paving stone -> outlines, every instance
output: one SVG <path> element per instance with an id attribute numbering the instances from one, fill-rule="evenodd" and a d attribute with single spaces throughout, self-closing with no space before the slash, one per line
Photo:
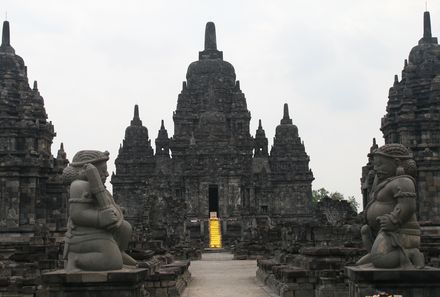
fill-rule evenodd
<path id="1" fill-rule="evenodd" d="M 255 275 L 257 269 L 256 260 L 233 260 L 231 254 L 224 253 L 211 255 L 209 254 L 202 254 L 202 260 L 191 262 L 190 271 L 192 275 L 192 279 L 190 284 L 183 293 L 183 297 L 209 297 L 213 296 L 220 297 L 243 297 L 247 296 L 252 297 L 263 297 L 274 296 L 267 292 L 262 283 L 258 282 Z M 210 257 L 212 257 L 217 260 L 211 260 Z"/>

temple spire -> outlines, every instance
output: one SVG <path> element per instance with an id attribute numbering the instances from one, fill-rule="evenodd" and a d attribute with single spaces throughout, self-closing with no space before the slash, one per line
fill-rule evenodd
<path id="1" fill-rule="evenodd" d="M 166 130 L 164 125 L 164 121 L 162 118 L 161 122 L 161 126 L 158 132 L 158 135 L 155 141 L 156 147 L 156 155 L 166 156 L 169 157 L 169 153 L 170 141 L 167 130 Z"/>
<path id="2" fill-rule="evenodd" d="M 432 38 L 431 25 L 430 15 L 429 11 L 425 11 L 424 14 L 424 35 L 423 37 L 427 39 L 430 38 L 428 39 Z"/>
<path id="3" fill-rule="evenodd" d="M 10 32 L 9 23 L 8 21 L 4 21 L 3 23 L 2 38 L 2 42 L 0 48 L 0 52 L 5 53 L 10 53 L 15 54 L 15 51 L 10 44 Z"/>
<path id="4" fill-rule="evenodd" d="M 8 21 L 4 21 L 3 24 L 2 38 L 2 42 L 1 47 L 10 46 L 10 32 L 9 23 Z"/>
<path id="5" fill-rule="evenodd" d="M 289 111 L 288 104 L 286 103 L 284 104 L 283 119 L 281 120 L 281 124 L 292 124 L 292 120 L 289 115 Z"/>
<path id="6" fill-rule="evenodd" d="M 213 22 L 209 22 L 206 24 L 205 31 L 205 39 L 204 50 L 200 52 L 199 53 L 199 60 L 208 59 L 223 59 L 223 54 L 222 52 L 217 50 L 216 34 L 216 30 L 215 25 Z"/>
<path id="7" fill-rule="evenodd" d="M 424 38 L 420 39 L 419 44 L 433 43 L 437 44 L 437 38 L 433 37 L 435 38 L 432 37 L 431 25 L 430 12 L 425 10 L 424 15 L 423 33 L 423 37 Z"/>
<path id="8" fill-rule="evenodd" d="M 137 104 L 136 104 L 134 108 L 134 116 L 132 122 L 131 120 L 131 125 L 134 126 L 141 126 L 142 124 L 142 122 L 139 117 L 139 108 Z"/>
<path id="9" fill-rule="evenodd" d="M 377 145 L 376 138 L 373 138 L 373 142 L 371 147 L 370 148 L 370 153 L 372 153 L 377 149 L 378 149 L 379 146 Z"/>
<path id="10" fill-rule="evenodd" d="M 66 154 L 65 150 L 64 149 L 64 144 L 62 143 L 61 142 L 60 147 L 57 153 L 57 159 L 60 160 L 65 160 L 67 155 Z"/>
<path id="11" fill-rule="evenodd" d="M 264 129 L 262 127 L 261 119 L 259 119 L 259 123 L 258 128 L 256 132 L 254 146 L 254 157 L 267 157 L 268 155 L 268 141 L 266 137 Z"/>
<path id="12" fill-rule="evenodd" d="M 290 119 L 288 105 L 286 102 L 284 105 L 284 110 L 283 119 Z"/>
<path id="13" fill-rule="evenodd" d="M 215 25 L 213 22 L 209 22 L 206 24 L 205 33 L 205 50 L 217 50 L 216 38 L 216 34 Z"/>

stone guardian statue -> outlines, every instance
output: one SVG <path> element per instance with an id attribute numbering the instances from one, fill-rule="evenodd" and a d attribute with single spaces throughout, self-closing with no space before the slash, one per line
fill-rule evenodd
<path id="1" fill-rule="evenodd" d="M 128 245 L 132 231 L 131 225 L 124 220 L 122 210 L 115 202 L 111 194 L 105 187 L 105 182 L 108 175 L 106 163 L 110 153 L 92 150 L 84 150 L 78 152 L 73 158 L 72 162 L 63 172 L 65 182 L 70 184 L 69 217 L 65 241 L 64 258 L 67 259 L 66 272 L 69 273 L 83 271 L 104 271 L 121 269 L 125 265 L 136 266 L 136 261 L 124 252 Z"/>
<path id="2" fill-rule="evenodd" d="M 424 268 L 424 255 L 419 251 L 420 241 L 420 227 L 416 218 L 416 194 L 414 177 L 416 173 L 416 165 L 408 149 L 400 144 L 387 144 L 372 152 L 375 176 L 368 203 L 364 211 L 367 223 L 361 229 L 362 240 L 368 253 L 358 261 L 356 265 L 371 266 L 378 268 Z"/>

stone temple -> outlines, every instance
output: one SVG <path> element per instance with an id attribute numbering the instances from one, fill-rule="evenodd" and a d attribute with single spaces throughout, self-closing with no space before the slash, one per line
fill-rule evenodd
<path id="1" fill-rule="evenodd" d="M 203 247 L 229 247 L 236 259 L 259 258 L 257 277 L 280 296 L 368 296 L 373 294 L 355 294 L 343 273 L 346 266 L 355 263 L 365 252 L 361 245 L 361 219 L 347 201 L 337 201 L 327 197 L 312 205 L 311 183 L 314 179 L 304 145 L 289 113 L 288 104 L 284 105 L 271 150 L 260 119 L 255 135 L 249 133 L 251 116 L 232 65 L 223 60 L 223 53 L 217 49 L 214 23 L 207 23 L 205 35 L 205 47 L 198 60 L 190 64 L 173 116 L 175 134 L 170 138 L 162 120 L 153 150 L 148 130 L 142 123 L 137 104 L 116 159 L 116 171 L 112 176 L 114 197 L 126 210 L 125 218 L 136 228 L 128 253 L 138 261 L 141 273 L 130 280 L 137 284 L 129 289 L 143 296 L 180 296 L 190 278 L 187 261 L 174 261 L 173 257 L 194 258 Z M 103 296 L 120 296 L 113 284 L 126 286 L 120 277 L 124 271 L 109 272 L 105 281 L 102 273 L 63 278 L 56 272 L 46 272 L 63 268 L 64 263 L 62 255 L 66 225 L 68 196 L 61 175 L 68 162 L 62 145 L 56 157 L 52 156 L 51 145 L 55 134 L 53 125 L 48 121 L 43 99 L 39 93 L 36 81 L 30 88 L 23 59 L 16 54 L 10 43 L 9 23 L 4 21 L 0 58 L 0 247 L 0 296 L 66 296 L 62 290 L 76 290 L 76 297 L 91 288 Z M 418 166 L 417 189 L 419 198 L 417 211 L 422 227 L 421 250 L 425 253 L 426 264 L 440 267 L 440 129 L 440 47 L 431 34 L 429 13 L 425 12 L 424 36 L 412 50 L 399 80 L 396 75 L 381 128 L 386 143 L 400 142 L 411 149 Z M 436 278 L 427 279 L 418 271 L 402 276 L 386 272 L 379 276 L 393 279 L 407 287 L 406 281 L 414 280 L 417 285 L 412 296 L 438 295 L 440 274 L 437 270 L 430 270 Z M 374 174 L 371 161 L 363 168 L 362 187 L 365 206 L 372 186 Z M 372 274 L 374 282 L 382 286 L 383 280 Z M 379 148 L 374 141 L 371 151 Z M 435 289 L 425 288 L 425 282 Z"/>
<path id="2" fill-rule="evenodd" d="M 381 130 L 386 143 L 400 143 L 410 148 L 414 155 L 418 170 L 417 176 L 418 202 L 418 216 L 419 220 L 428 224 L 440 225 L 440 47 L 436 38 L 432 37 L 430 16 L 429 12 L 424 12 L 424 33 L 418 44 L 410 50 L 409 58 L 405 60 L 400 81 L 397 75 L 395 75 L 394 83 L 389 92 L 386 114 L 381 120 Z M 371 163 L 363 168 L 362 189 L 364 199 L 364 207 L 367 202 L 366 198 L 372 183 L 372 178 L 368 174 L 372 168 Z M 378 148 L 374 141 L 372 149 Z"/>
<path id="3" fill-rule="evenodd" d="M 116 171 L 111 180 L 115 199 L 128 210 L 126 218 L 143 233 L 158 239 L 164 239 L 172 244 L 186 238 L 197 239 L 206 246 L 209 233 L 208 219 L 212 216 L 219 218 L 221 223 L 221 235 L 225 245 L 250 231 L 261 220 L 275 224 L 282 221 L 306 221 L 312 219 L 311 194 L 312 172 L 309 168 L 309 159 L 295 125 L 290 117 L 288 105 L 285 103 L 280 123 L 277 127 L 273 145 L 269 153 L 268 141 L 260 119 L 258 129 L 253 138 L 249 128 L 251 117 L 244 94 L 236 77 L 234 67 L 223 59 L 223 52 L 217 49 L 215 25 L 210 21 L 206 26 L 204 51 L 199 52 L 199 59 L 189 65 L 181 92 L 178 96 L 177 107 L 173 113 L 174 135 L 170 138 L 163 122 L 155 140 L 156 152 L 152 149 L 147 128 L 143 126 L 139 116 L 139 107 L 135 106 L 133 119 L 128 127 L 116 161 Z"/>
<path id="4" fill-rule="evenodd" d="M 56 157 L 51 154 L 52 141 L 55 136 L 54 128 L 46 113 L 43 99 L 39 92 L 36 81 L 30 87 L 27 75 L 27 69 L 22 58 L 16 54 L 10 40 L 9 22 L 3 22 L 2 42 L 0 49 L 0 241 L 0 296 L 35 296 L 42 272 L 62 267 L 60 257 L 64 233 L 66 229 L 68 195 L 61 175 L 68 161 L 62 144 Z"/>
<path id="5" fill-rule="evenodd" d="M 22 58 L 16 54 L 10 43 L 10 35 L 9 24 L 6 20 L 3 24 L 2 41 L 0 48 L 0 191 L 0 232 L 6 232 L 10 233 L 19 232 L 22 236 L 27 232 L 33 232 L 38 224 L 44 224 L 52 231 L 64 230 L 66 223 L 66 191 L 60 176 L 61 172 L 68 162 L 62 146 L 55 159 L 51 153 L 51 145 L 55 134 L 53 124 L 48 121 L 43 99 L 38 90 L 36 80 L 32 89 L 29 85 L 27 75 L 27 69 Z"/>

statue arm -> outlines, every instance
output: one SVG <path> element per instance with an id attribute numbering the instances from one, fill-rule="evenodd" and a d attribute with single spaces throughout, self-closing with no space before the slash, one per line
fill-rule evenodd
<path id="1" fill-rule="evenodd" d="M 122 224 L 123 218 L 122 210 L 119 207 L 114 201 L 112 196 L 109 191 L 107 191 L 101 179 L 101 177 L 97 169 L 94 165 L 90 164 L 86 164 L 84 167 L 88 183 L 90 188 L 90 192 L 96 199 L 100 212 L 98 219 L 98 223 L 109 228 L 118 227 Z M 100 218 L 104 215 L 107 218 Z"/>
<path id="2" fill-rule="evenodd" d="M 86 164 L 84 167 L 85 174 L 90 187 L 90 191 L 95 197 L 98 203 L 99 207 L 103 209 L 112 206 L 109 197 L 107 196 L 107 192 L 104 185 L 102 181 L 99 173 L 97 169 L 94 165 L 90 164 Z M 109 193 L 108 194 L 111 196 Z"/>
<path id="3" fill-rule="evenodd" d="M 416 210 L 416 197 L 415 186 L 413 180 L 407 178 L 403 178 L 399 181 L 399 185 L 395 189 L 394 194 L 394 198 L 397 199 L 397 203 L 392 213 L 391 213 L 396 219 L 400 225 L 408 221 L 412 217 Z"/>
<path id="4" fill-rule="evenodd" d="M 90 164 L 85 164 L 85 173 L 88 182 L 90 186 L 90 191 L 96 199 L 100 208 L 105 209 L 110 207 L 114 207 L 117 211 L 117 213 L 122 221 L 122 211 L 120 207 L 116 204 L 112 196 L 109 191 L 107 191 L 102 181 L 98 171 L 94 165 Z"/>
<path id="5" fill-rule="evenodd" d="M 397 230 L 401 225 L 410 220 L 416 210 L 416 195 L 414 182 L 408 178 L 400 178 L 402 179 L 395 180 L 395 184 L 393 188 L 393 197 L 397 202 L 392 212 L 388 214 L 378 217 L 380 224 L 382 229 L 389 231 Z"/>
<path id="6" fill-rule="evenodd" d="M 69 208 L 70 217 L 75 225 L 81 226 L 98 227 L 98 210 L 93 207 L 91 203 L 80 203 L 71 201 Z M 71 200 L 76 200 L 80 201 L 88 199 L 90 186 L 88 182 L 84 181 L 74 181 L 70 187 L 70 194 Z"/>

